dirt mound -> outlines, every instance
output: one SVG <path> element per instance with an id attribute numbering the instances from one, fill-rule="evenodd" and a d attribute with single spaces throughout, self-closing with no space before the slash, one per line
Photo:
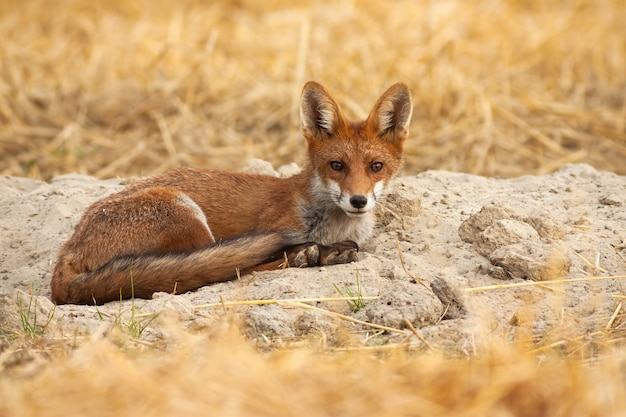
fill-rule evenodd
<path id="1" fill-rule="evenodd" d="M 503 180 L 433 170 L 415 176 L 399 178 L 379 212 L 379 223 L 374 238 L 364 246 L 359 262 L 338 266 L 254 273 L 235 281 L 215 284 L 184 295 L 156 294 L 152 300 L 113 302 L 97 308 L 89 306 L 53 306 L 48 302 L 50 277 L 59 247 L 69 236 L 84 209 L 88 204 L 123 187 L 121 179 L 104 181 L 80 175 L 63 175 L 48 183 L 12 177 L 0 177 L 0 293 L 11 302 L 2 303 L 2 317 L 16 317 L 14 312 L 27 307 L 25 302 L 17 303 L 19 291 L 34 295 L 20 298 L 39 306 L 39 326 L 51 315 L 50 329 L 61 335 L 102 331 L 116 323 L 142 319 L 144 338 L 167 337 L 160 323 L 176 320 L 186 328 L 199 329 L 213 325 L 226 314 L 239 318 L 250 337 L 297 337 L 312 333 L 368 335 L 361 330 L 407 335 L 411 326 L 419 329 L 429 343 L 460 349 L 481 329 L 508 331 L 520 326 L 535 334 L 550 332 L 566 319 L 575 335 L 603 327 L 615 308 L 615 295 L 625 295 L 623 279 L 584 280 L 546 287 L 531 285 L 476 291 L 476 287 L 570 278 L 584 278 L 626 274 L 626 210 L 626 177 L 598 171 L 586 165 L 570 165 L 553 174 Z M 349 294 L 362 294 L 362 305 L 332 299 Z"/>

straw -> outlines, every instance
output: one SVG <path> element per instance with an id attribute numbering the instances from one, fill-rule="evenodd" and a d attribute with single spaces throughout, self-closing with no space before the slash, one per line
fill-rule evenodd
<path id="1" fill-rule="evenodd" d="M 507 284 L 483 286 L 480 287 L 468 288 L 463 291 L 470 293 L 495 290 L 502 290 L 526 287 L 543 287 L 549 285 L 583 282 L 588 282 L 618 279 L 626 279 L 626 275 L 615 275 L 611 276 L 601 276 L 577 278 L 540 281 L 531 281 Z"/>
<path id="2" fill-rule="evenodd" d="M 300 88 L 309 78 L 323 82 L 337 98 L 349 118 L 364 117 L 383 90 L 398 80 L 408 84 L 413 94 L 414 116 L 406 148 L 406 174 L 434 168 L 505 177 L 551 172 L 569 162 L 585 162 L 605 170 L 626 173 L 625 103 L 626 5 L 619 0 L 602 0 L 591 7 L 583 0 L 551 2 L 541 7 L 505 1 L 488 7 L 480 2 L 388 5 L 371 0 L 360 2 L 358 7 L 321 7 L 305 1 L 260 3 L 218 2 L 174 3 L 69 0 L 52 13 L 36 1 L 10 2 L 0 6 L 0 26 L 3 88 L 0 97 L 0 174 L 49 178 L 62 173 L 79 172 L 108 178 L 156 174 L 177 163 L 239 170 L 249 157 L 260 157 L 277 165 L 304 160 L 303 140 L 297 128 Z M 144 150 L 133 146 L 144 141 Z"/>

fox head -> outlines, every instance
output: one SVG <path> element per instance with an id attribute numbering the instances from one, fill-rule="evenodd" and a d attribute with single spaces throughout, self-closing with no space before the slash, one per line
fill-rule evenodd
<path id="1" fill-rule="evenodd" d="M 406 85 L 399 83 L 393 85 L 380 97 L 367 117 L 364 121 L 353 122 L 346 119 L 340 107 L 323 86 L 311 81 L 304 86 L 300 110 L 303 134 L 307 142 L 309 165 L 313 172 L 314 185 L 318 194 L 323 192 L 350 217 L 357 217 L 369 212 L 384 193 L 389 181 L 395 176 L 401 167 L 403 144 L 408 135 L 412 106 L 410 93 Z"/>

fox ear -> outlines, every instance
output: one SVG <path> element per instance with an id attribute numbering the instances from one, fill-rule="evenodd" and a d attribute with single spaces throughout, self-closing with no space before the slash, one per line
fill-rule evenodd
<path id="1" fill-rule="evenodd" d="M 343 115 L 339 106 L 323 86 L 313 81 L 309 81 L 304 86 L 301 99 L 300 112 L 303 133 L 306 139 L 322 134 L 322 138 L 334 134 L 344 122 Z"/>
<path id="2" fill-rule="evenodd" d="M 408 135 L 410 121 L 412 113 L 412 103 L 410 93 L 407 86 L 401 83 L 398 83 L 393 85 L 379 98 L 367 119 L 367 123 L 376 133 L 378 137 L 394 142 L 398 141 L 403 142 Z"/>

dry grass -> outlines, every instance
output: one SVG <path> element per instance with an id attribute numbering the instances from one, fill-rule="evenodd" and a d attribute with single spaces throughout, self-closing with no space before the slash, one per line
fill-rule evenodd
<path id="1" fill-rule="evenodd" d="M 84 0 L 50 1 L 8 0 L 0 2 L 0 173 L 48 179 L 64 172 L 81 172 L 103 177 L 153 174 L 179 164 L 239 169 L 248 157 L 261 157 L 277 164 L 303 160 L 297 110 L 300 89 L 307 79 L 319 80 L 335 93 L 349 115 L 362 118 L 381 92 L 398 79 L 410 85 L 415 103 L 411 137 L 407 147 L 406 173 L 435 168 L 504 176 L 549 172 L 568 162 L 585 162 L 626 175 L 626 2 L 620 0 L 500 1 L 361 1 L 311 2 Z M 618 416 L 626 410 L 625 355 L 605 324 L 623 329 L 624 312 L 617 311 L 592 334 L 548 338 L 543 346 L 485 338 L 472 356 L 451 356 L 437 350 L 414 350 L 402 345 L 373 352 L 349 347 L 336 351 L 313 339 L 263 354 L 229 330 L 208 336 L 181 334 L 161 347 L 108 338 L 86 341 L 37 339 L 0 344 L 0 416 L 57 415 L 188 415 L 253 416 L 311 415 L 372 416 Z"/>
<path id="2" fill-rule="evenodd" d="M 55 347 L 43 345 L 14 346 L 2 353 L 4 371 L 0 375 L 0 413 L 3 417 L 40 415 L 55 416 L 108 416 L 127 415 L 150 416 L 210 415 L 229 416 L 497 416 L 601 416 L 606 417 L 623 415 L 626 406 L 624 373 L 626 356 L 621 349 L 602 347 L 602 356 L 588 355 L 599 347 L 580 349 L 577 355 L 554 349 L 532 353 L 525 347 L 492 338 L 472 357 L 450 357 L 437 351 L 422 352 L 401 347 L 333 350 L 315 339 L 262 354 L 230 327 L 208 336 L 178 333 L 168 346 L 148 347 L 110 337 L 81 342 L 71 353 L 67 342 Z M 27 356 L 26 366 L 7 368 L 6 357 Z"/>
<path id="3" fill-rule="evenodd" d="M 530 314 L 495 329 L 486 324 L 468 331 L 464 349 L 450 351 L 445 345 L 427 343 L 417 330 L 390 329 L 395 335 L 382 345 L 364 343 L 362 336 L 347 328 L 335 330 L 347 333 L 342 336 L 324 334 L 269 340 L 262 334 L 255 341 L 241 336 L 238 330 L 241 326 L 230 312 L 211 329 L 192 333 L 167 319 L 155 325 L 156 332 L 167 337 L 139 341 L 116 319 L 87 338 L 77 334 L 55 339 L 56 330 L 45 336 L 13 335 L 10 341 L 0 333 L 0 416 L 107 416 L 128 415 L 151 416 L 209 415 L 230 416 L 443 416 L 458 417 L 521 416 L 546 417 L 621 416 L 626 408 L 626 352 L 623 348 L 626 338 L 625 315 L 620 301 L 611 317 L 598 317 L 597 324 L 582 336 L 571 332 L 580 326 L 566 321 L 537 336 Z M 277 303 L 288 308 L 314 308 L 294 299 Z"/>
<path id="4" fill-rule="evenodd" d="M 401 79 L 412 87 L 415 105 L 411 137 L 407 147 L 406 173 L 435 168 L 504 176 L 549 172 L 568 162 L 583 162 L 625 174 L 626 146 L 626 3 L 620 0 L 518 1 L 341 1 L 314 3 L 299 1 L 103 1 L 71 0 L 60 2 L 6 0 L 0 6 L 0 173 L 44 178 L 75 171 L 103 177 L 154 174 L 176 163 L 239 169 L 249 157 L 261 157 L 277 164 L 302 160 L 297 111 L 300 89 L 308 78 L 320 81 L 336 94 L 351 117 L 363 117 L 380 93 L 390 84 Z"/>
<path id="5" fill-rule="evenodd" d="M 43 336 L 26 331 L 0 332 L 0 416 L 112 416 L 123 415 L 158 416 L 201 415 L 238 416 L 470 416 L 535 416 L 540 417 L 621 416 L 626 408 L 626 350 L 626 316 L 620 294 L 611 317 L 596 316 L 583 335 L 573 316 L 538 333 L 532 313 L 516 314 L 507 322 L 493 328 L 493 320 L 479 312 L 466 322 L 465 340 L 447 343 L 444 334 L 427 342 L 419 330 L 386 328 L 386 343 L 382 344 L 351 327 L 355 322 L 369 333 L 381 328 L 329 310 L 320 310 L 346 323 L 329 333 L 284 338 L 259 335 L 254 339 L 241 337 L 234 309 L 227 312 L 209 328 L 190 333 L 170 318 L 151 323 L 151 337 L 139 339 L 119 317 L 104 318 L 100 329 L 89 336 L 67 333 L 71 327 L 50 329 Z M 253 304 L 278 304 L 284 308 L 319 309 L 309 304 L 319 299 L 300 300 L 259 300 L 227 304 L 230 308 Z M 504 285 L 495 288 L 482 286 L 481 291 L 508 291 L 516 286 Z M 223 304 L 197 305 L 198 309 L 227 307 Z M 543 282 L 547 285 L 563 284 L 564 280 Z M 603 277 L 588 277 L 580 280 L 593 281 Z"/>

